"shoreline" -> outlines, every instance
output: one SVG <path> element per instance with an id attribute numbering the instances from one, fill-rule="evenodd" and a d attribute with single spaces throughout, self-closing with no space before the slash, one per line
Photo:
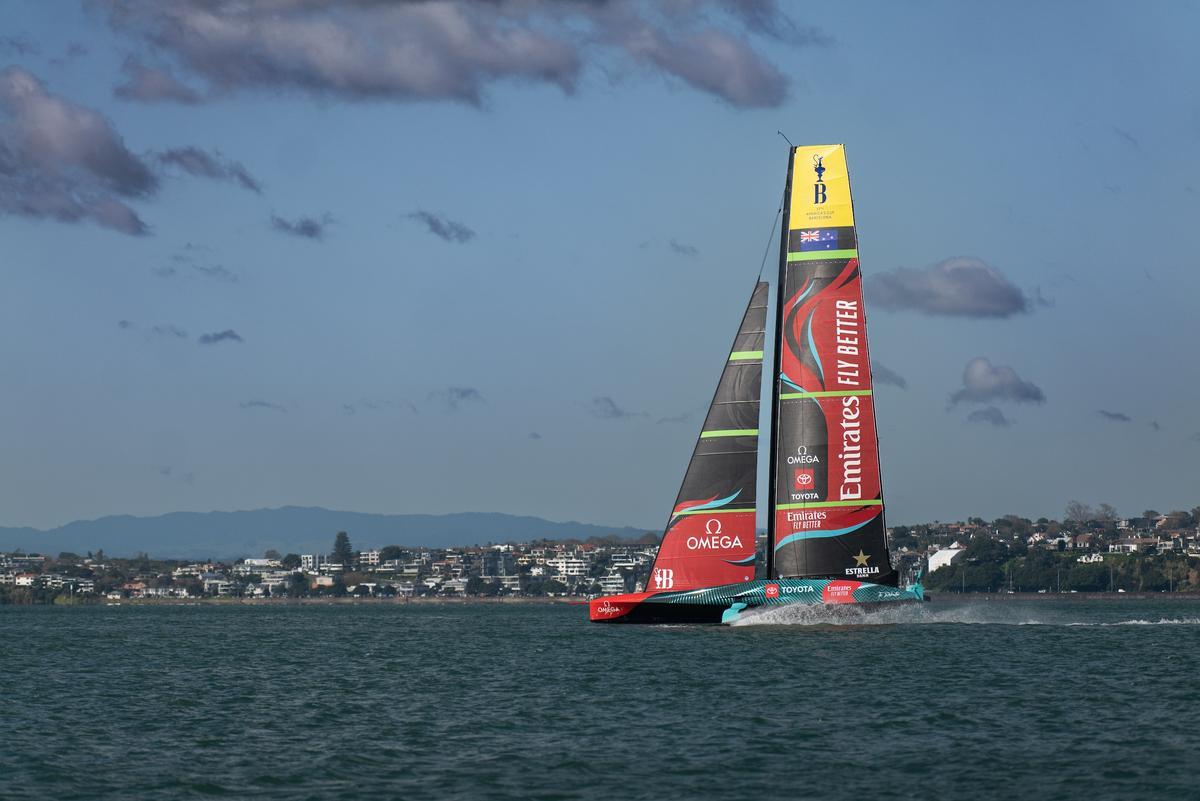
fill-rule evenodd
<path id="1" fill-rule="evenodd" d="M 493 597 L 469 596 L 464 597 L 360 598 L 345 597 L 263 598 L 207 597 L 185 598 L 131 598 L 119 600 L 98 599 L 67 602 L 60 601 L 55 605 L 90 606 L 119 606 L 196 605 L 237 606 L 389 605 L 455 606 L 524 605 L 557 605 L 578 606 L 588 604 L 585 597 Z M 927 594 L 932 605 L 952 603 L 956 604 L 974 602 L 1000 603 L 1018 601 L 1034 601 L 1045 602 L 1066 600 L 1096 602 L 1129 601 L 1200 601 L 1200 592 L 1186 591 L 1182 592 L 1139 592 L 1111 593 L 1107 592 L 1045 593 L 967 593 L 931 592 Z"/>

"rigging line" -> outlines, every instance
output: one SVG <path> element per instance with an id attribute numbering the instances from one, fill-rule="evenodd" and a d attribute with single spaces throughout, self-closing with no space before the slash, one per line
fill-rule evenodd
<path id="1" fill-rule="evenodd" d="M 786 195 L 786 189 L 785 194 L 781 199 L 780 204 L 777 210 L 760 265 L 760 269 L 756 281 L 761 281 L 766 262 L 771 246 L 772 241 L 781 216 Z"/>

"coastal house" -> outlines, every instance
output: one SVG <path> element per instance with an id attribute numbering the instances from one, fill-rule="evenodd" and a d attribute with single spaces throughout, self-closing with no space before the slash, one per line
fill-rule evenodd
<path id="1" fill-rule="evenodd" d="M 1153 552 L 1157 546 L 1158 540 L 1152 537 L 1131 537 L 1129 538 L 1124 538 L 1115 543 L 1110 544 L 1109 551 L 1119 553 L 1146 553 Z"/>
<path id="2" fill-rule="evenodd" d="M 588 560 L 577 556 L 560 555 L 546 561 L 546 566 L 555 570 L 559 576 L 574 577 L 580 577 L 587 576 L 590 570 L 590 564 Z"/>
<path id="3" fill-rule="evenodd" d="M 619 594 L 626 592 L 626 584 L 623 576 L 615 570 L 611 570 L 602 576 L 598 581 L 602 594 Z"/>
<path id="4" fill-rule="evenodd" d="M 466 578 L 451 578 L 442 583 L 441 592 L 444 594 L 456 594 L 460 595 L 465 594 L 468 581 Z"/>
<path id="5" fill-rule="evenodd" d="M 328 562 L 328 557 L 323 554 L 304 554 L 300 556 L 302 570 L 307 573 L 316 573 L 321 572 Z"/>

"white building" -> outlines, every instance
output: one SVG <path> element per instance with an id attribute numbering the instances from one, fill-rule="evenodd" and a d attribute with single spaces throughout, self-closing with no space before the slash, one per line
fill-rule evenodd
<path id="1" fill-rule="evenodd" d="M 328 557 L 323 554 L 305 554 L 300 556 L 301 562 L 301 569 L 307 572 L 313 573 L 318 572 L 328 564 Z"/>
<path id="2" fill-rule="evenodd" d="M 616 571 L 610 571 L 599 579 L 599 583 L 603 594 L 619 594 L 625 592 L 625 581 L 621 574 Z"/>
<path id="3" fill-rule="evenodd" d="M 588 560 L 577 556 L 559 555 L 546 560 L 546 566 L 555 569 L 559 575 L 563 576 L 578 577 L 582 577 L 588 574 L 590 566 Z"/>
<path id="4" fill-rule="evenodd" d="M 930 574 L 943 567 L 948 566 L 960 561 L 962 556 L 965 552 L 965 548 L 957 548 L 951 547 L 939 550 L 934 553 L 930 554 L 928 561 L 929 565 L 928 567 Z"/>

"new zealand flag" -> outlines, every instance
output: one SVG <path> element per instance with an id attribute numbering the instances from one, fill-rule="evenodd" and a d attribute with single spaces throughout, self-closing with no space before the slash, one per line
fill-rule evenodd
<path id="1" fill-rule="evenodd" d="M 793 252 L 806 252 L 830 250 L 844 250 L 856 248 L 855 229 L 851 226 L 816 229 L 802 229 L 792 231 L 789 243 L 789 250 Z"/>

